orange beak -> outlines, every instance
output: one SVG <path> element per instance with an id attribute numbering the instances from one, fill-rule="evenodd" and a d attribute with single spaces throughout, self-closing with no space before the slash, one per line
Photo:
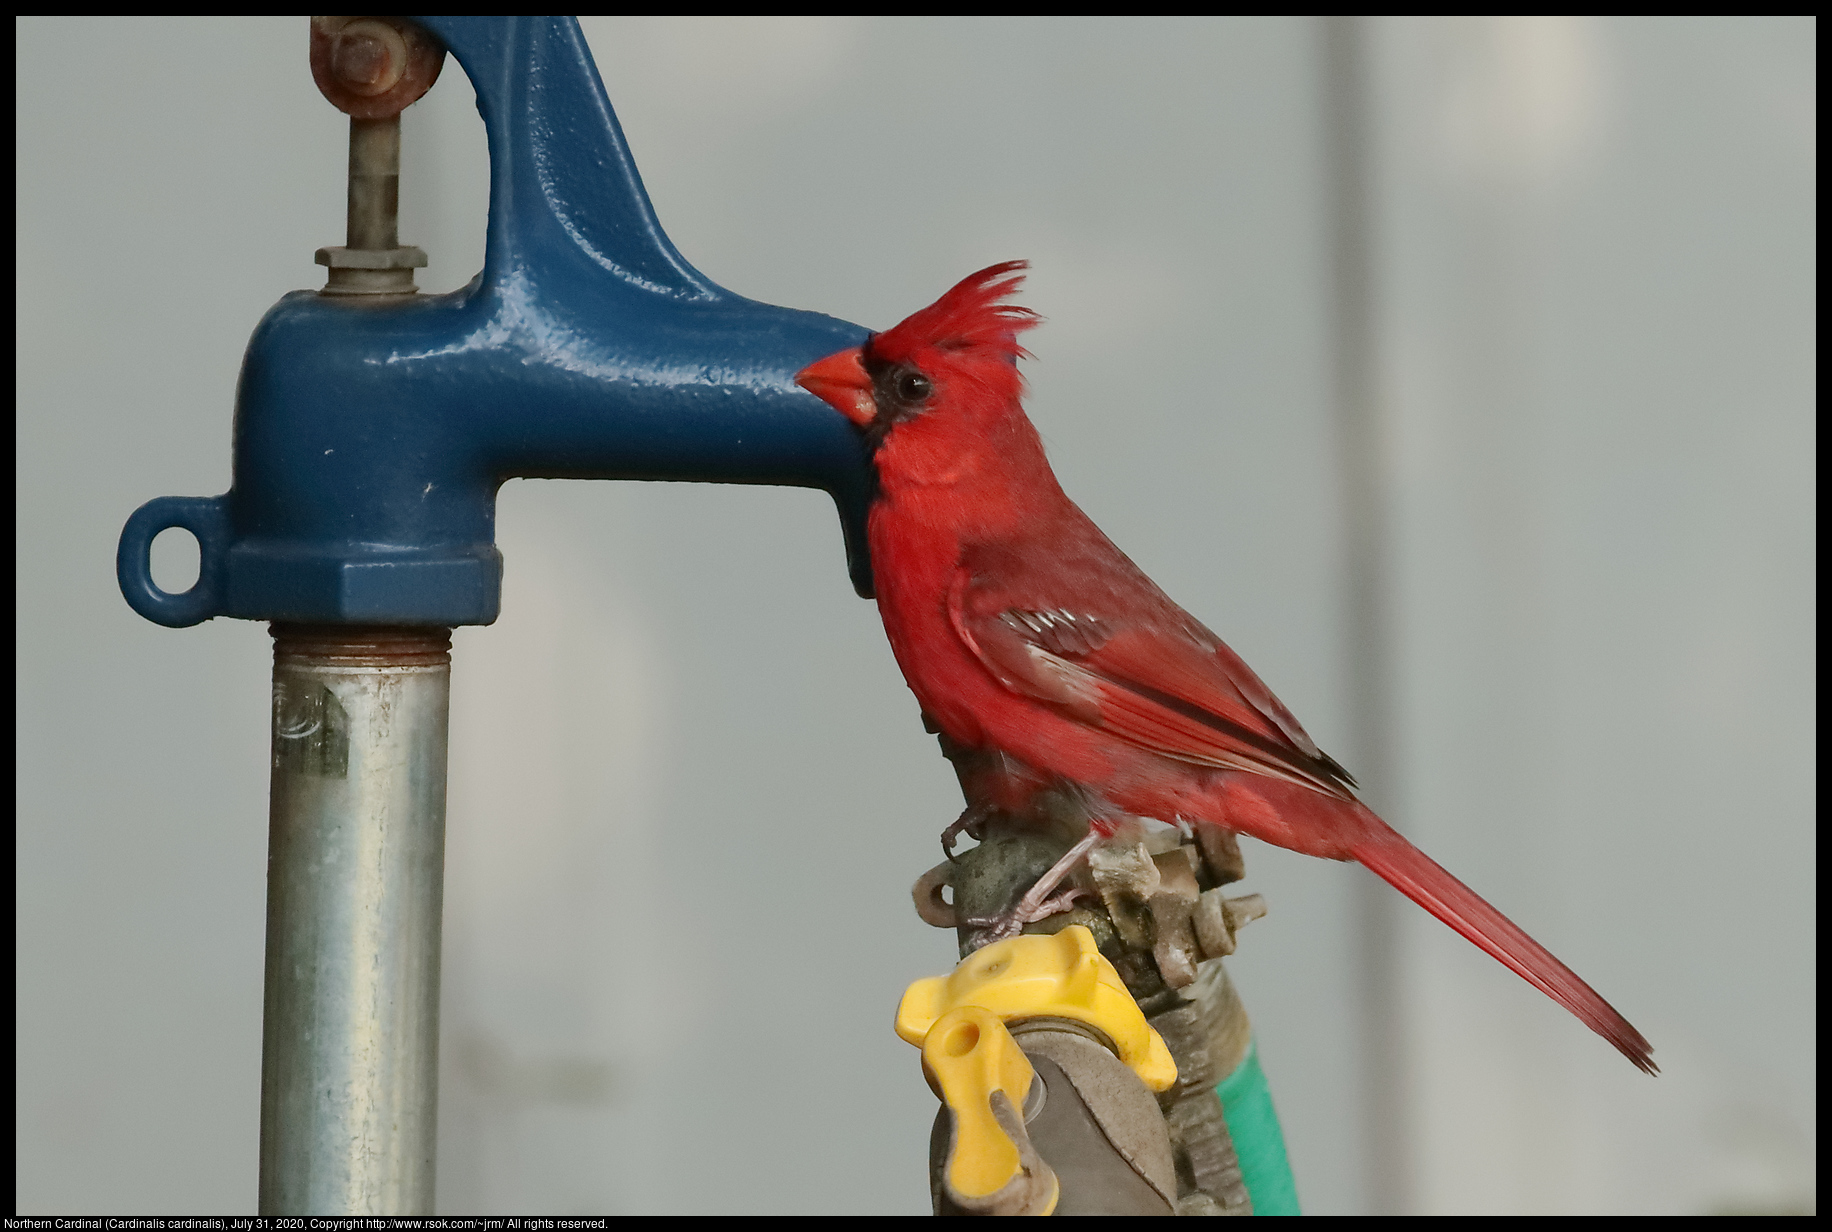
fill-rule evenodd
<path id="1" fill-rule="evenodd" d="M 863 348 L 852 348 L 826 357 L 802 369 L 794 378 L 795 383 L 823 400 L 861 427 L 869 425 L 876 416 L 876 408 L 872 393 L 872 382 L 862 363 Z"/>

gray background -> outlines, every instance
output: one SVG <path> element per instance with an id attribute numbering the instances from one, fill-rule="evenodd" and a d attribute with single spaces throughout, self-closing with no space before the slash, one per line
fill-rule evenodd
<path id="1" fill-rule="evenodd" d="M 1373 446 L 1354 457 L 1385 507 L 1377 578 L 1392 621 L 1377 734 L 1351 722 L 1352 620 L 1337 371 L 1329 89 L 1317 20 L 586 19 L 586 31 L 662 220 L 687 257 L 736 292 L 884 327 L 995 259 L 1031 258 L 1033 411 L 1068 491 L 1172 594 L 1229 640 L 1339 757 L 1390 747 L 1370 790 L 1396 823 L 1595 983 L 1655 1042 L 1665 1076 L 1646 1080 L 1563 1012 L 1410 906 L 1365 986 L 1368 874 L 1251 844 L 1249 885 L 1272 903 L 1231 964 L 1254 1018 L 1308 1213 L 1686 1213 L 1809 1210 L 1814 1201 L 1813 478 L 1816 26 L 1810 19 L 1384 19 L 1364 26 L 1369 338 Z M 829 500 L 809 491 L 516 481 L 502 491 L 503 618 L 455 637 L 439 1207 L 545 1213 L 922 1213 L 930 1095 L 889 1019 L 903 985 L 951 965 L 951 940 L 914 919 L 906 895 L 959 799 L 886 650 L 873 608 L 850 595 Z M 342 239 L 345 124 L 311 85 L 303 18 L 33 19 L 18 22 L 18 453 L 17 1208 L 28 1213 L 248 1212 L 255 1204 L 269 642 L 262 627 L 226 621 L 170 632 L 131 615 L 111 574 L 120 523 L 145 498 L 224 489 L 235 371 L 248 331 L 279 293 L 321 282 L 311 250 Z M 469 85 L 455 65 L 405 118 L 402 237 L 432 254 L 422 287 L 452 290 L 481 265 L 487 164 Z M 1399 1061 L 1372 1073 L 1360 1040 L 1382 1003 L 1395 1008 Z M 165 537 L 156 564 L 172 589 L 196 563 Z"/>

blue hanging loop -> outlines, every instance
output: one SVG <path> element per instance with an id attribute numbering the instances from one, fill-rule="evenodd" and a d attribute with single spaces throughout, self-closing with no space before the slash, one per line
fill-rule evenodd
<path id="1" fill-rule="evenodd" d="M 748 301 L 714 284 L 679 255 L 656 219 L 581 31 L 572 17 L 420 17 L 471 78 L 488 135 L 492 183 L 485 268 L 469 286 L 447 295 L 370 299 L 291 292 L 267 313 L 250 340 L 238 385 L 231 490 L 218 498 L 159 498 L 141 507 L 123 529 L 116 568 L 126 602 L 152 622 L 182 628 L 219 615 L 252 620 L 449 626 L 491 623 L 499 613 L 502 561 L 494 543 L 495 492 L 512 477 L 684 480 L 819 487 L 839 506 L 854 588 L 872 594 L 863 527 L 870 473 L 861 441 L 841 416 L 791 383 L 792 374 L 814 359 L 861 342 L 868 331 L 830 317 Z M 150 576 L 151 540 L 170 526 L 191 530 L 201 545 L 200 581 L 184 595 L 160 591 Z"/>

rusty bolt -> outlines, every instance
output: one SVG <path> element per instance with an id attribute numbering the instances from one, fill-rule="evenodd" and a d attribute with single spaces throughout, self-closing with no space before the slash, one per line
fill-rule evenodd
<path id="1" fill-rule="evenodd" d="M 1211 958 L 1234 954 L 1237 931 L 1248 923 L 1265 915 L 1267 910 L 1264 898 L 1257 893 L 1234 898 L 1224 898 L 1221 890 L 1217 888 L 1202 893 L 1195 906 L 1192 922 L 1196 937 L 1204 955 Z"/>
<path id="2" fill-rule="evenodd" d="M 310 25 L 310 59 L 315 82 L 328 101 L 356 119 L 371 120 L 391 118 L 422 96 L 438 77 L 445 55 L 443 46 L 430 32 L 402 17 L 313 16 Z"/>
<path id="3" fill-rule="evenodd" d="M 367 97 L 385 93 L 398 82 L 406 69 L 409 54 L 405 39 L 389 25 L 373 19 L 361 19 L 345 26 L 334 36 L 330 58 L 332 74 L 338 83 L 354 93 Z"/>

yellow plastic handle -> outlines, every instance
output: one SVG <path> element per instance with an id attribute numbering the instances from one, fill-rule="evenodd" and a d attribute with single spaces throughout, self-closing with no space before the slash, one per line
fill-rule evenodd
<path id="1" fill-rule="evenodd" d="M 965 1006 L 950 1011 L 935 1022 L 923 1044 L 924 1069 L 951 1111 L 954 1129 L 947 1166 L 947 1181 L 956 1193 L 968 1199 L 991 1196 L 1016 1178 L 1024 1165 L 1019 1146 L 999 1123 L 992 1106 L 993 1093 L 1003 1093 L 1009 1115 L 1020 1116 L 1036 1073 L 997 1015 L 979 1007 Z"/>
<path id="2" fill-rule="evenodd" d="M 951 975 L 916 981 L 906 990 L 897 1015 L 896 1030 L 902 1039 L 926 1048 L 925 1039 L 944 1016 L 965 1006 L 988 1011 L 1003 1023 L 1038 1017 L 1061 1017 L 1083 1022 L 1106 1035 L 1117 1054 L 1153 1092 L 1166 1090 L 1176 1082 L 1176 1064 L 1162 1038 L 1153 1030 L 1110 962 L 1100 954 L 1089 929 L 1075 924 L 1053 935 L 1022 935 L 984 947 L 962 962 Z"/>

